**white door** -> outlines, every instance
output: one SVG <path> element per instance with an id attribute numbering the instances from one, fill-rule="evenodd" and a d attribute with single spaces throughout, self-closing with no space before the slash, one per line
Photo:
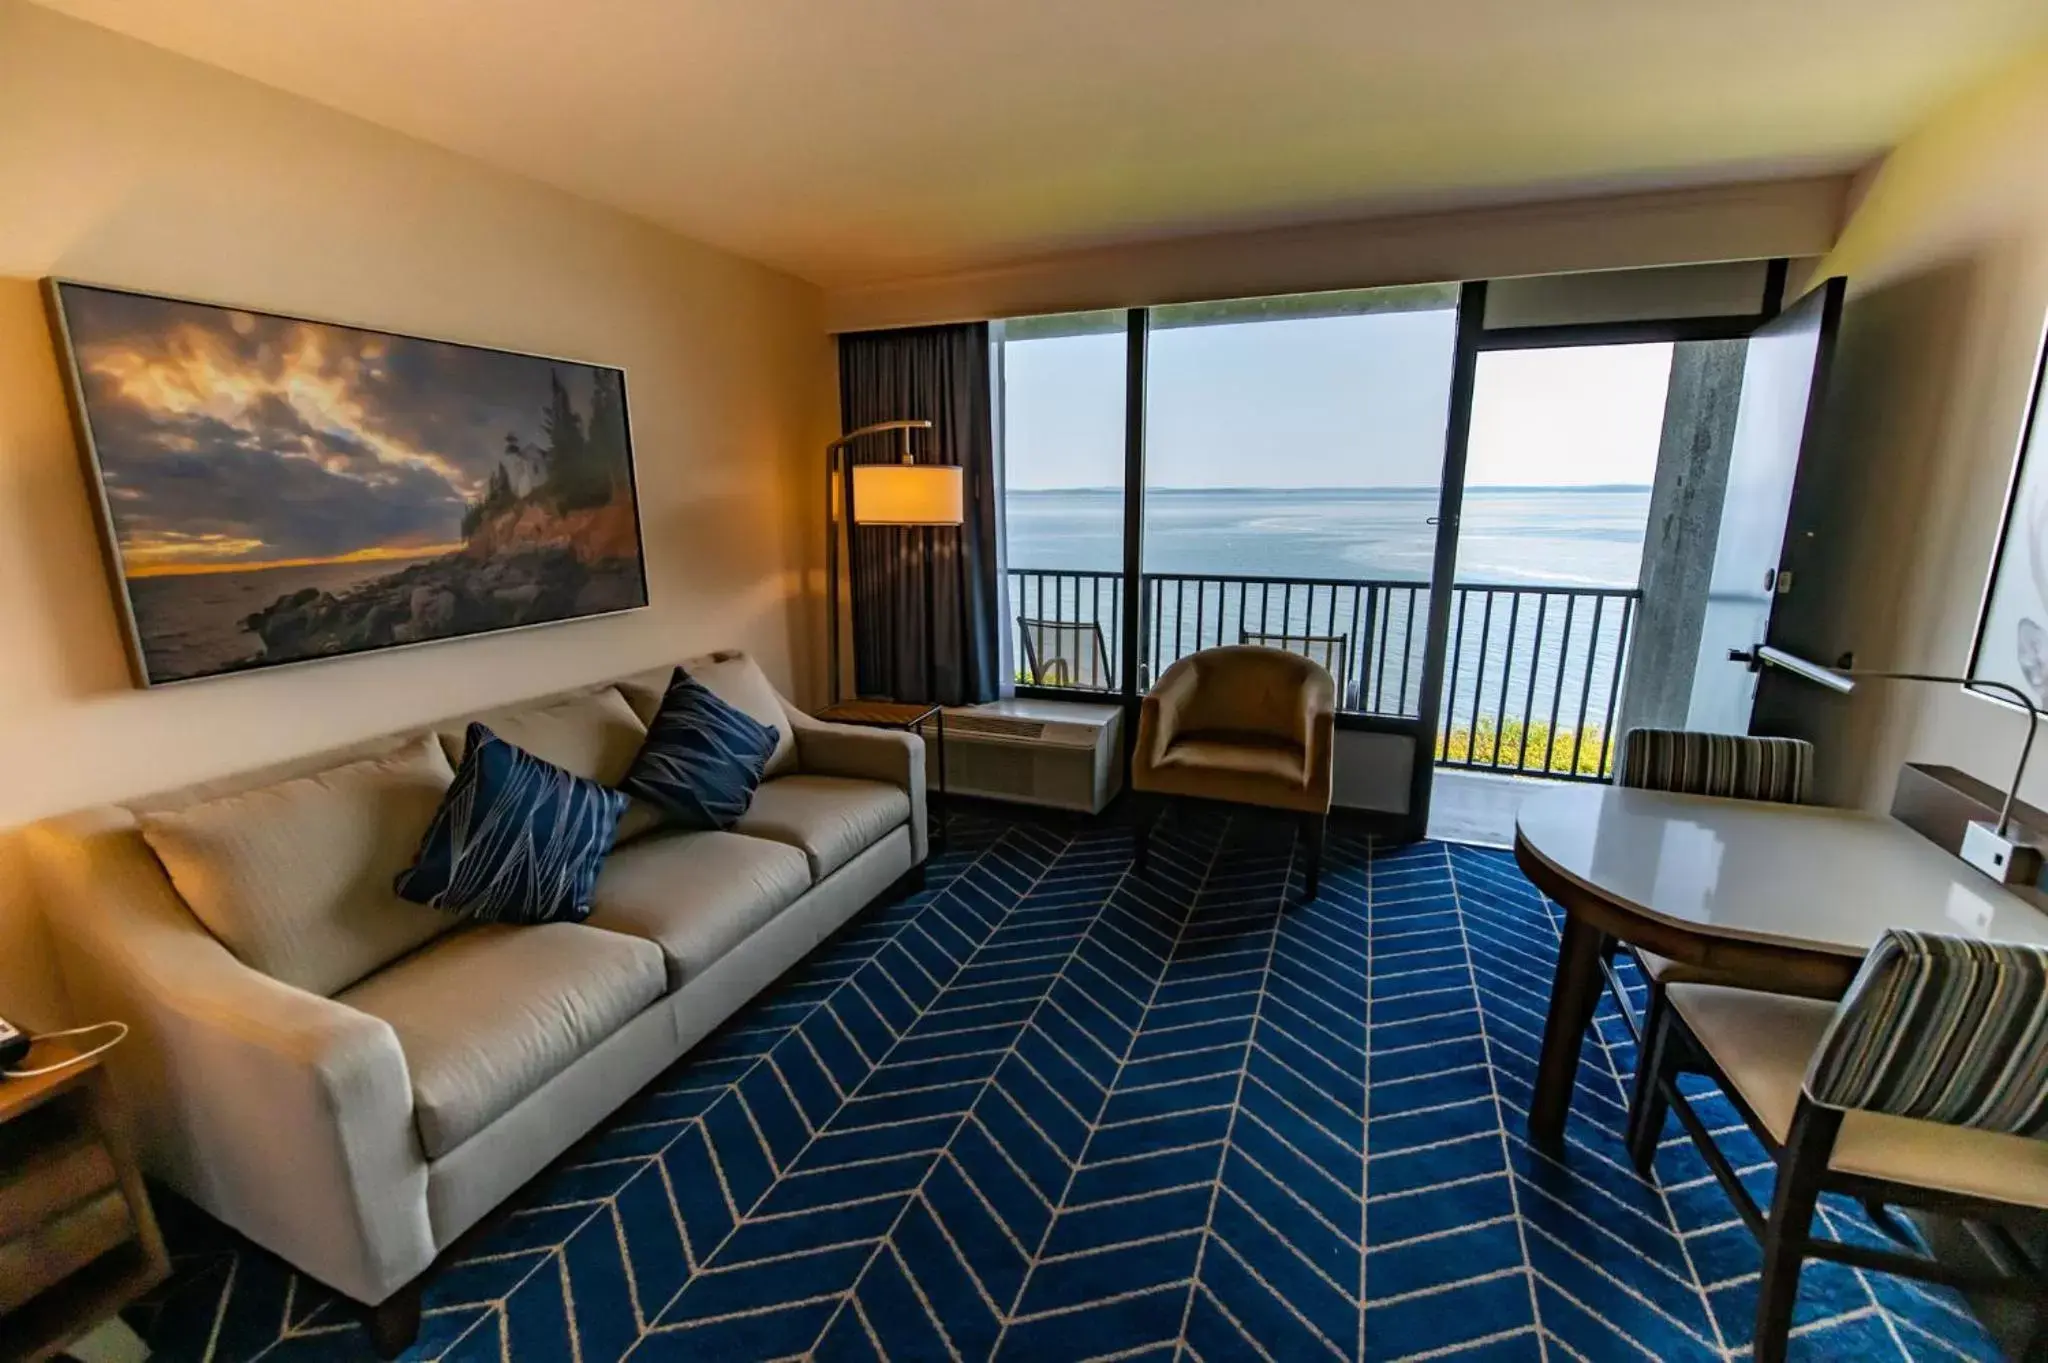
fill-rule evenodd
<path id="1" fill-rule="evenodd" d="M 1749 732 L 1758 679 L 1747 657 L 1758 644 L 1770 643 L 1771 614 L 1779 596 L 1798 587 L 1780 573 L 1787 522 L 1801 456 L 1811 432 L 1841 312 L 1845 281 L 1834 277 L 1755 331 L 1748 342 L 1727 483 L 1687 723 L 1690 729 L 1739 734 Z"/>

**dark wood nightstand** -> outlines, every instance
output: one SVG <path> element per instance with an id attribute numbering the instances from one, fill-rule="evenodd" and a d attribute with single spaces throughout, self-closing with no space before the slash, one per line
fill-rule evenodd
<path id="1" fill-rule="evenodd" d="M 135 1158 L 118 1117 L 110 1084 L 96 1058 L 53 1075 L 0 1080 L 0 1363 L 47 1359 L 164 1279 L 169 1263 Z M 38 1043 L 18 1068 L 45 1067 L 78 1054 L 65 1040 Z"/>
<path id="2" fill-rule="evenodd" d="M 935 829 L 934 842 L 943 843 L 945 838 L 946 774 L 944 708 L 937 704 L 869 699 L 850 699 L 833 703 L 815 712 L 813 717 L 823 722 L 891 729 L 922 734 L 926 723 L 934 724 L 936 763 L 938 776 L 931 821 Z"/>

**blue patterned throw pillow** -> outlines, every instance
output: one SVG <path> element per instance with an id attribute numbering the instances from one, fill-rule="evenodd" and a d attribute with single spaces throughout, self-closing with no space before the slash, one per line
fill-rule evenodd
<path id="1" fill-rule="evenodd" d="M 727 829 L 745 813 L 779 739 L 779 731 L 728 704 L 679 667 L 674 673 L 641 749 L 620 788 L 655 807 L 671 825 L 694 830 Z"/>
<path id="2" fill-rule="evenodd" d="M 555 766 L 497 737 L 483 724 L 468 725 L 464 756 L 410 867 L 397 876 L 393 888 L 404 899 L 477 920 L 520 924 L 582 920 L 590 914 L 592 889 L 627 801 L 623 794 Z"/>

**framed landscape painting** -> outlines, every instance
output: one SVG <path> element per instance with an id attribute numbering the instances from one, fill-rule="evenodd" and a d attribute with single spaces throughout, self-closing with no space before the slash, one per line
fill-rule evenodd
<path id="1" fill-rule="evenodd" d="M 140 684 L 156 685 L 637 609 L 648 604 L 623 371 L 611 368 L 52 279 L 45 284 L 54 327 L 70 372 L 74 412 Z"/>
<path id="2" fill-rule="evenodd" d="M 2033 390 L 2008 491 L 2003 523 L 1983 600 L 1967 675 L 1974 681 L 1995 681 L 2019 688 L 2043 708 L 2048 710 L 2048 410 L 2044 410 L 2044 388 L 2048 388 L 2048 330 L 2044 330 L 2043 342 L 2037 357 Z M 1992 691 L 1979 693 L 2009 703 L 2009 698 Z"/>

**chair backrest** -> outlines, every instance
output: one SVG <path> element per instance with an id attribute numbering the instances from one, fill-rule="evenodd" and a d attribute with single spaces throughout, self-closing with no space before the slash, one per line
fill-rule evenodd
<path id="1" fill-rule="evenodd" d="M 1028 672 L 1033 684 L 1099 690 L 1115 689 L 1106 643 L 1098 622 L 1022 618 L 1018 620 Z"/>
<path id="2" fill-rule="evenodd" d="M 1806 1097 L 1826 1107 L 1869 1111 L 2017 1135 L 2048 1136 L 2048 948 L 1891 929 L 1873 947 L 1816 1052 L 1805 1079 Z"/>
<path id="3" fill-rule="evenodd" d="M 1625 734 L 1614 780 L 1617 785 L 1670 792 L 1787 803 L 1804 803 L 1809 797 L 1813 756 L 1813 746 L 1805 740 L 1641 727 Z"/>
<path id="4" fill-rule="evenodd" d="M 1349 637 L 1345 634 L 1328 635 L 1267 633 L 1242 630 L 1241 644 L 1274 648 L 1304 656 L 1321 665 L 1331 674 L 1339 706 L 1344 705 L 1346 696 L 1346 665 L 1349 649 Z"/>

